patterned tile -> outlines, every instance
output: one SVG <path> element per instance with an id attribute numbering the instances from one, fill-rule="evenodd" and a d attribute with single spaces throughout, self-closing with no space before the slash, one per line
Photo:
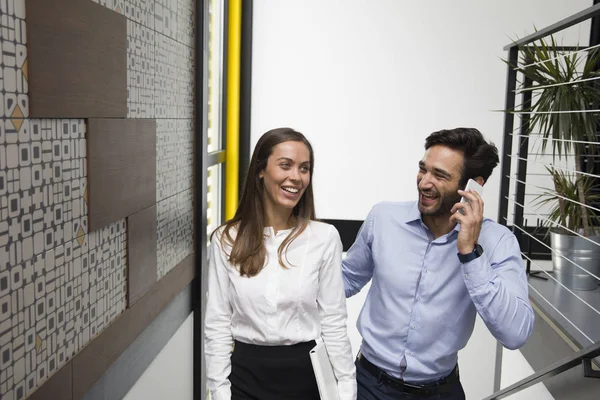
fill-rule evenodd
<path id="1" fill-rule="evenodd" d="M 11 132 L 17 139 L 17 143 L 0 144 L 0 227 L 0 244 L 4 251 L 0 250 L 0 269 L 26 261 L 35 256 L 87 233 L 87 206 L 84 199 L 86 186 L 85 127 L 83 120 L 21 120 L 20 130 L 16 131 L 12 121 L 4 119 L 6 132 Z"/>
<path id="2" fill-rule="evenodd" d="M 2 62 L 0 68 L 0 117 L 6 118 L 11 121 L 10 132 L 6 132 L 7 140 L 14 142 L 14 136 L 18 132 L 24 118 L 29 117 L 29 106 L 28 101 L 26 31 L 24 0 L 7 0 L 0 2 L 1 19 L 0 28 L 0 44 Z"/>
<path id="3" fill-rule="evenodd" d="M 194 53 L 192 49 L 176 41 L 161 34 L 156 34 L 155 49 L 155 83 L 154 88 L 155 118 L 194 118 Z"/>
<path id="4" fill-rule="evenodd" d="M 153 30 L 154 29 L 155 17 L 154 6 L 155 8 L 155 0 L 125 0 L 125 15 L 131 20 Z"/>
<path id="5" fill-rule="evenodd" d="M 177 41 L 189 47 L 193 48 L 195 45 L 195 34 L 194 30 L 195 20 L 195 10 L 196 2 L 193 0 L 177 0 L 177 30 L 176 37 Z"/>
<path id="6" fill-rule="evenodd" d="M 193 137 L 194 133 L 193 128 L 193 120 L 159 119 L 157 123 L 157 199 L 158 202 L 192 187 L 193 183 Z"/>
<path id="7" fill-rule="evenodd" d="M 125 261 L 126 255 L 124 219 L 99 231 L 65 243 L 1 272 L 0 281 L 0 310 L 10 310 L 0 315 L 0 362 L 3 371 L 0 382 L 3 387 L 14 389 L 15 398 L 19 398 L 18 393 L 29 394 L 71 358 L 125 308 Z"/>
<path id="8" fill-rule="evenodd" d="M 156 0 L 154 8 L 155 14 L 155 23 L 154 27 L 156 31 L 172 39 L 177 39 L 177 30 L 178 20 L 177 16 L 178 6 L 178 0 Z"/>
<path id="9" fill-rule="evenodd" d="M 83 266 L 89 265 L 89 281 L 85 282 L 89 290 L 89 315 L 90 323 L 88 340 L 96 336 L 103 330 L 121 313 L 126 309 L 126 223 L 124 219 L 87 235 L 89 249 L 88 258 L 83 260 Z"/>
<path id="10" fill-rule="evenodd" d="M 157 203 L 158 242 L 157 249 L 157 276 L 159 280 L 165 275 L 187 256 L 193 252 L 194 240 L 193 231 L 194 211 L 193 190 L 189 189 Z"/>
<path id="11" fill-rule="evenodd" d="M 128 96 L 128 118 L 152 118 L 154 115 L 154 101 L 155 67 L 155 46 L 154 48 L 155 35 L 154 31 L 128 19 L 127 24 L 128 46 L 127 57 L 128 69 L 127 67 Z"/>

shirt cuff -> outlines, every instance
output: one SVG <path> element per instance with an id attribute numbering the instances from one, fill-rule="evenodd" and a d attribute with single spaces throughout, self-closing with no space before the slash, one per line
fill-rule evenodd
<path id="1" fill-rule="evenodd" d="M 338 381 L 338 391 L 340 400 L 356 400 L 357 396 L 357 384 L 356 379 L 351 379 L 353 380 L 348 380 Z"/>
<path id="2" fill-rule="evenodd" d="M 466 284 L 469 289 L 476 289 L 487 284 L 492 282 L 496 276 L 496 274 L 483 255 L 476 259 L 466 263 L 462 264 L 463 277 Z"/>
<path id="3" fill-rule="evenodd" d="M 211 400 L 231 400 L 231 390 L 230 385 L 226 385 L 228 386 L 222 386 L 218 389 L 214 391 L 211 391 Z"/>

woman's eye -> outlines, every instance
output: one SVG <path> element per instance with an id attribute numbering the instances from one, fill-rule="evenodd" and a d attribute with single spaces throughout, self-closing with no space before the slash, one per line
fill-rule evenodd
<path id="1" fill-rule="evenodd" d="M 286 169 L 290 167 L 291 166 L 287 163 L 283 163 L 279 165 L 283 168 L 287 168 Z"/>
<path id="2" fill-rule="evenodd" d="M 306 166 L 302 166 L 304 167 L 301 167 L 301 171 L 304 172 L 309 172 L 310 170 L 310 168 Z"/>

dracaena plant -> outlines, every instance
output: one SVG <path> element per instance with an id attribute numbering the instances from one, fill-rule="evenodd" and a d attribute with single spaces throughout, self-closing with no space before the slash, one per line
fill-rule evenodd
<path id="1" fill-rule="evenodd" d="M 553 160 L 573 156 L 576 172 L 582 172 L 582 154 L 586 145 L 578 142 L 596 142 L 596 132 L 600 119 L 597 112 L 591 111 L 599 108 L 600 98 L 600 75 L 596 70 L 600 62 L 600 52 L 595 49 L 584 51 L 562 50 L 551 35 L 549 41 L 542 39 L 532 44 L 520 46 L 520 62 L 518 66 L 512 66 L 526 78 L 520 85 L 519 91 L 532 91 L 531 105 L 521 110 L 527 112 L 530 120 L 522 134 L 528 135 L 538 131 L 542 138 L 541 148 L 543 153 L 550 147 Z M 580 179 L 581 174 L 566 174 L 553 170 L 552 175 L 556 192 L 577 203 L 553 197 L 552 193 L 545 194 L 549 201 L 559 201 L 550 217 L 554 222 L 567 223 L 572 222 L 571 226 L 581 227 L 585 236 L 591 236 L 596 218 L 586 206 L 592 198 L 586 196 L 593 184 L 593 179 Z M 594 145 L 587 144 L 588 152 L 594 152 Z"/>
<path id="2" fill-rule="evenodd" d="M 551 206 L 548 219 L 557 222 L 566 229 L 559 228 L 558 232 L 566 234 L 583 230 L 585 222 L 590 228 L 591 234 L 595 234 L 596 229 L 594 228 L 600 221 L 600 217 L 595 210 L 582 207 L 580 203 L 568 200 L 580 199 L 581 198 L 585 199 L 585 204 L 592 204 L 600 201 L 600 193 L 595 186 L 595 178 L 584 175 L 579 175 L 561 170 L 546 167 L 553 180 L 555 191 L 548 190 L 540 195 L 536 198 L 538 205 L 550 204 Z M 582 211 L 586 210 L 585 216 Z"/>

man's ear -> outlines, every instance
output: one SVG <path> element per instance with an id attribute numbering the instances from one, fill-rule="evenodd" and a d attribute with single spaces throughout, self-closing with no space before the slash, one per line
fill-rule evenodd
<path id="1" fill-rule="evenodd" d="M 483 186 L 485 182 L 484 181 L 483 177 L 479 176 L 473 179 L 475 180 L 475 181 L 482 186 Z"/>

